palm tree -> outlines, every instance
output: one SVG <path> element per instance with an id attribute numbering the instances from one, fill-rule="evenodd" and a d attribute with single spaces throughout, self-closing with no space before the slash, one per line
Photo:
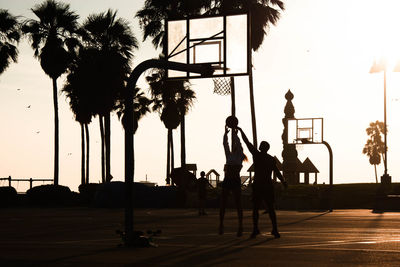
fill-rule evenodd
<path id="1" fill-rule="evenodd" d="M 132 53 L 133 49 L 138 48 L 138 43 L 129 27 L 129 23 L 121 18 L 116 19 L 116 12 L 109 10 L 107 12 L 90 15 L 83 24 L 82 29 L 82 38 L 86 47 L 97 49 L 101 55 L 101 63 L 97 79 L 103 80 L 99 85 L 97 94 L 98 106 L 97 114 L 99 115 L 102 138 L 104 133 L 104 144 L 101 146 L 105 148 L 105 177 L 106 181 L 111 180 L 111 146 L 110 139 L 111 133 L 110 128 L 110 114 L 116 107 L 117 99 L 124 87 L 125 81 L 130 69 L 129 62 L 133 55 Z M 104 117 L 104 129 L 102 127 Z M 104 162 L 102 159 L 102 167 Z"/>
<path id="2" fill-rule="evenodd" d="M 150 86 L 150 90 L 154 103 L 153 110 L 160 112 L 160 119 L 168 130 L 167 137 L 167 168 L 166 181 L 168 185 L 170 182 L 170 172 L 174 167 L 173 131 L 175 129 L 181 124 L 181 166 L 185 166 L 186 163 L 185 158 L 186 153 L 185 148 L 185 138 L 184 117 L 192 104 L 196 94 L 190 88 L 190 83 L 185 80 L 181 80 L 167 81 L 163 78 L 164 74 L 163 70 L 158 70 L 153 72 L 151 76 L 145 77 Z"/>
<path id="3" fill-rule="evenodd" d="M 8 11 L 4 9 L 0 9 L 0 74 L 2 74 L 9 66 L 12 61 L 16 63 L 18 55 L 18 50 L 16 46 L 20 39 L 20 34 L 19 23 L 17 17 L 12 16 Z"/>
<path id="4" fill-rule="evenodd" d="M 82 153 L 81 164 L 81 183 L 85 184 L 89 183 L 89 148 L 90 140 L 88 124 L 91 122 L 91 119 L 94 114 L 94 107 L 92 97 L 95 92 L 95 88 L 93 88 L 93 82 L 92 80 L 96 73 L 94 73 L 96 60 L 93 60 L 93 56 L 96 55 L 97 51 L 86 50 L 82 48 L 79 51 L 78 57 L 76 58 L 75 63 L 71 67 L 64 86 L 63 91 L 69 99 L 70 107 L 74 114 L 76 120 L 81 124 L 81 149 Z M 86 151 L 86 158 L 85 155 L 85 149 Z"/>
<path id="5" fill-rule="evenodd" d="M 135 134 L 138 128 L 138 124 L 139 120 L 145 116 L 146 114 L 150 112 L 149 106 L 151 105 L 152 101 L 145 96 L 143 92 L 140 91 L 140 88 L 136 87 L 134 90 L 133 96 L 134 124 L 133 129 Z M 118 105 L 117 103 L 117 114 L 122 123 L 123 127 L 126 128 L 126 120 L 124 97 L 120 97 Z"/>
<path id="6" fill-rule="evenodd" d="M 69 99 L 70 107 L 75 116 L 75 120 L 80 123 L 81 129 L 81 184 L 89 183 L 89 139 L 89 134 L 88 125 L 91 121 L 91 113 L 87 109 L 87 103 L 82 102 L 82 96 L 79 96 L 79 92 L 77 92 L 79 89 L 73 87 L 73 82 L 69 81 L 73 77 L 68 77 L 68 83 L 64 86 L 63 90 L 67 95 Z"/>
<path id="7" fill-rule="evenodd" d="M 167 17 L 184 17 L 197 14 L 221 14 L 244 10 L 250 10 L 251 16 L 252 49 L 255 51 L 261 46 L 270 24 L 275 25 L 279 19 L 281 14 L 285 7 L 283 1 L 279 0 L 203 0 L 199 1 L 185 0 L 149 0 L 145 2 L 144 7 L 135 14 L 139 20 L 140 26 L 143 31 L 143 36 L 144 40 L 151 36 L 153 44 L 156 48 L 163 45 L 164 34 L 165 34 L 163 22 Z"/>
<path id="8" fill-rule="evenodd" d="M 72 37 L 74 32 L 76 32 L 78 15 L 71 11 L 69 5 L 51 0 L 47 0 L 31 9 L 31 11 L 37 16 L 38 20 L 30 19 L 23 24 L 22 31 L 30 38 L 31 46 L 34 50 L 34 56 L 38 58 L 44 72 L 52 79 L 53 89 L 54 121 L 54 184 L 58 186 L 59 180 L 59 130 L 57 88 L 57 80 L 66 70 L 72 59 L 71 54 L 65 49 L 76 43 Z"/>
<path id="9" fill-rule="evenodd" d="M 382 140 L 381 134 L 384 134 L 384 123 L 379 121 L 371 122 L 369 127 L 366 130 L 367 134 L 369 137 L 363 149 L 362 153 L 367 155 L 369 158 L 370 165 L 374 165 L 376 182 L 378 183 L 377 173 L 376 166 L 380 164 L 382 158 L 384 162 L 385 150 L 385 146 Z"/>

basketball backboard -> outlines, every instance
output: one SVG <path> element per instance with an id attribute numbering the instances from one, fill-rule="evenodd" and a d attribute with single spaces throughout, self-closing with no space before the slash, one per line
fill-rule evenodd
<path id="1" fill-rule="evenodd" d="M 303 118 L 301 119 L 288 119 L 287 124 L 288 122 L 288 138 L 287 140 L 288 144 L 294 144 L 323 143 L 323 118 Z"/>
<path id="2" fill-rule="evenodd" d="M 237 14 L 227 15 L 202 16 L 179 19 L 169 19 L 166 23 L 166 33 L 167 35 L 165 47 L 167 52 L 167 60 L 187 64 L 209 64 L 213 67 L 215 71 L 210 77 L 219 77 L 245 75 L 249 74 L 250 62 L 249 54 L 250 56 L 251 41 L 249 27 L 249 18 L 246 12 Z M 208 78 L 195 73 L 181 71 L 167 70 L 167 79 L 175 79 Z"/>

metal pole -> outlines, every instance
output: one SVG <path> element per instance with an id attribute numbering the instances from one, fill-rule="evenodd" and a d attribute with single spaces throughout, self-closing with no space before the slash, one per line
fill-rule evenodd
<path id="1" fill-rule="evenodd" d="M 125 95 L 125 108 L 126 124 L 124 137 L 125 145 L 125 184 L 126 188 L 125 197 L 125 245 L 135 245 L 135 240 L 133 224 L 133 192 L 132 188 L 134 181 L 134 136 L 133 125 L 134 120 L 133 97 L 133 91 L 136 86 L 137 80 L 144 71 L 150 68 L 163 68 L 167 70 L 170 69 L 180 71 L 186 71 L 198 73 L 205 75 L 211 75 L 214 71 L 210 64 L 198 64 L 194 65 L 155 59 L 151 59 L 143 62 L 134 68 L 128 79 Z"/>
<path id="2" fill-rule="evenodd" d="M 231 115 L 234 116 L 235 116 L 236 112 L 235 103 L 235 94 L 234 81 L 234 77 L 230 77 L 231 93 Z M 233 144 L 234 132 L 232 128 L 232 132 L 231 134 L 232 138 L 231 145 L 231 149 L 233 152 Z"/>
<path id="3" fill-rule="evenodd" d="M 255 108 L 254 97 L 253 82 L 253 78 L 252 69 L 250 66 L 249 79 L 250 97 L 251 115 L 252 122 L 253 140 L 253 144 L 257 149 L 257 132 L 256 127 Z"/>
<path id="4" fill-rule="evenodd" d="M 169 130 L 166 131 L 168 131 L 167 136 L 167 160 L 166 177 L 166 184 L 169 185 L 170 185 L 170 177 L 169 179 L 170 171 L 170 137 Z"/>
<path id="5" fill-rule="evenodd" d="M 332 209 L 333 195 L 333 154 L 332 150 L 330 146 L 326 141 L 322 141 L 322 145 L 323 144 L 327 147 L 329 154 L 329 185 L 330 183 L 329 192 L 329 211 L 332 212 L 333 208 Z"/>
<path id="6" fill-rule="evenodd" d="M 387 173 L 387 128 L 386 111 L 386 67 L 384 70 L 384 150 L 385 148 L 384 155 L 385 155 L 384 160 L 384 174 L 386 177 Z"/>

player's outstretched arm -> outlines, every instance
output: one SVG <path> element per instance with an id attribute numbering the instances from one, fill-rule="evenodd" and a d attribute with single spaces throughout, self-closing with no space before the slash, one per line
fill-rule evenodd
<path id="1" fill-rule="evenodd" d="M 225 155 L 228 155 L 230 151 L 229 147 L 228 138 L 227 133 L 228 135 L 229 129 L 226 125 L 225 127 L 225 132 L 223 138 L 223 144 L 225 152 Z"/>
<path id="2" fill-rule="evenodd" d="M 257 150 L 254 146 L 254 145 L 250 143 L 248 139 L 243 130 L 239 127 L 236 128 L 240 131 L 240 132 L 242 136 L 242 138 L 248 149 L 252 154 L 254 154 L 258 151 Z"/>
<path id="3" fill-rule="evenodd" d="M 275 163 L 274 170 L 274 172 L 277 177 L 281 182 L 284 186 L 286 189 L 288 186 L 287 182 L 286 180 L 280 172 L 277 167 Z"/>

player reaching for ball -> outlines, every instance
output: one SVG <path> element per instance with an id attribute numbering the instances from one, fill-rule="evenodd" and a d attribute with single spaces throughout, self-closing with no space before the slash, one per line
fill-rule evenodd
<path id="1" fill-rule="evenodd" d="M 242 167 L 242 162 L 247 159 L 246 155 L 243 153 L 243 149 L 241 143 L 237 134 L 237 130 L 233 128 L 232 141 L 232 150 L 230 150 L 228 142 L 228 134 L 229 130 L 228 126 L 236 127 L 237 123 L 233 126 L 227 119 L 227 124 L 225 127 L 225 132 L 223 138 L 223 144 L 225 152 L 226 158 L 226 162 L 224 170 L 225 174 L 224 179 L 222 184 L 222 188 L 220 208 L 220 217 L 219 234 L 224 234 L 224 223 L 223 225 L 224 218 L 227 199 L 230 191 L 232 192 L 236 206 L 238 218 L 238 226 L 237 237 L 242 236 L 243 230 L 243 213 L 241 199 L 241 188 L 240 171 Z"/>
<path id="2" fill-rule="evenodd" d="M 258 225 L 259 215 L 258 211 L 263 201 L 266 203 L 272 224 L 272 229 L 271 234 L 276 238 L 280 237 L 278 230 L 275 210 L 274 207 L 274 188 L 271 176 L 272 172 L 274 172 L 285 187 L 287 187 L 287 184 L 284 178 L 277 168 L 275 158 L 268 154 L 270 146 L 268 142 L 264 141 L 261 142 L 258 150 L 251 144 L 243 131 L 240 127 L 235 127 L 240 131 L 244 142 L 253 156 L 254 168 L 255 172 L 254 179 L 252 186 L 253 192 L 252 191 L 253 203 L 253 231 L 251 235 L 252 239 L 260 233 Z"/>

